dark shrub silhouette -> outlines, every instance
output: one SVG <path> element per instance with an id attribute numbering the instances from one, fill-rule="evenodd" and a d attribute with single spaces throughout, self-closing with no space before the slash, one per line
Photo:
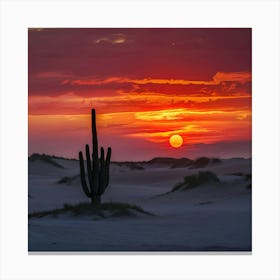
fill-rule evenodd
<path id="1" fill-rule="evenodd" d="M 127 216 L 136 216 L 139 214 L 153 216 L 155 215 L 147 211 L 136 205 L 129 204 L 125 203 L 115 202 L 106 202 L 108 203 L 96 204 L 92 205 L 91 203 L 81 203 L 74 205 L 68 204 L 64 204 L 63 208 L 57 208 L 57 209 L 35 212 L 28 214 L 28 219 L 47 217 L 45 216 L 59 217 L 59 215 L 68 214 L 75 216 L 80 216 L 84 215 L 91 216 L 98 216 L 105 219 L 107 218 Z"/>
<path id="2" fill-rule="evenodd" d="M 80 178 L 80 175 L 76 175 L 74 176 L 70 176 L 72 177 L 65 176 L 60 179 L 55 183 L 60 184 L 65 184 L 69 185 L 74 182 L 75 182 L 75 181 L 79 176 Z"/>
<path id="3" fill-rule="evenodd" d="M 216 182 L 216 183 L 220 182 L 220 181 L 216 174 L 212 172 L 208 171 L 204 171 L 206 172 L 200 172 L 197 174 L 195 174 L 189 175 L 184 178 L 184 182 L 181 182 L 175 185 L 173 189 L 170 191 L 173 192 L 179 190 L 186 190 L 191 189 L 203 184 L 208 183 Z"/>
<path id="4" fill-rule="evenodd" d="M 211 158 L 205 157 L 202 157 L 195 159 L 191 166 L 190 169 L 203 168 L 209 165 L 210 164 L 218 164 L 222 162 L 223 161 L 218 158 Z"/>
<path id="5" fill-rule="evenodd" d="M 151 159 L 153 160 L 148 161 L 148 164 L 152 165 L 154 164 L 165 165 L 169 165 L 173 164 L 175 159 L 174 158 L 166 157 L 157 157 L 155 158 Z"/>
<path id="6" fill-rule="evenodd" d="M 212 162 L 213 164 L 217 164 L 222 162 L 222 160 L 218 158 L 212 158 Z"/>
<path id="7" fill-rule="evenodd" d="M 64 168 L 64 167 L 55 161 L 53 156 L 51 156 L 44 154 L 40 154 L 34 153 L 36 154 L 32 154 L 29 158 L 30 161 L 33 162 L 39 160 L 47 163 L 59 168 Z"/>
<path id="8" fill-rule="evenodd" d="M 177 168 L 186 167 L 191 165 L 193 161 L 187 158 L 177 158 L 161 157 L 157 157 L 147 162 L 150 165 L 156 164 L 164 166 L 170 166 L 170 168 Z"/>
<path id="9" fill-rule="evenodd" d="M 192 168 L 203 168 L 207 166 L 210 162 L 210 159 L 206 157 L 203 157 L 196 159 L 192 165 L 191 169 Z"/>
<path id="10" fill-rule="evenodd" d="M 171 168 L 180 168 L 187 167 L 191 165 L 193 161 L 187 158 L 181 158 L 179 159 L 174 159 L 174 162 L 172 166 L 171 164 Z"/>
<path id="11" fill-rule="evenodd" d="M 107 151 L 106 160 L 104 157 L 104 149 L 105 148 L 101 147 L 100 152 L 100 160 L 98 157 L 98 145 L 96 123 L 96 116 L 95 111 L 93 108 L 91 112 L 92 122 L 92 160 L 91 162 L 89 145 L 86 145 L 87 174 L 88 178 L 89 188 L 86 181 L 86 177 L 84 165 L 83 153 L 81 151 L 79 152 L 80 172 L 81 182 L 83 190 L 88 197 L 91 198 L 92 203 L 101 203 L 101 196 L 105 191 L 109 183 L 109 170 L 111 154 L 111 148 L 109 147 Z"/>

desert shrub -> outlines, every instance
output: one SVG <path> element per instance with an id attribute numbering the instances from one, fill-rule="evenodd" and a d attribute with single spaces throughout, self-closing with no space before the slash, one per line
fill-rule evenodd
<path id="1" fill-rule="evenodd" d="M 212 162 L 213 164 L 217 164 L 222 162 L 222 160 L 218 158 L 212 158 Z"/>
<path id="2" fill-rule="evenodd" d="M 179 190 L 185 186 L 185 183 L 184 182 L 180 182 L 176 184 L 171 191 L 173 192 Z"/>
<path id="3" fill-rule="evenodd" d="M 216 183 L 220 182 L 220 181 L 216 174 L 212 172 L 208 171 L 203 171 L 205 172 L 200 172 L 197 174 L 187 175 L 189 176 L 184 177 L 184 182 L 178 183 L 175 185 L 171 191 L 173 192 L 179 190 L 184 190 L 191 189 L 203 184 L 212 182 L 216 182 Z"/>
<path id="4" fill-rule="evenodd" d="M 230 173 L 229 175 L 239 176 L 243 176 L 245 175 L 241 172 L 233 172 L 235 173 Z"/>
<path id="5" fill-rule="evenodd" d="M 64 204 L 63 208 L 51 210 L 36 212 L 32 213 L 27 216 L 30 218 L 40 218 L 46 216 L 51 216 L 56 217 L 60 214 L 71 214 L 76 216 L 83 215 L 93 215 L 102 217 L 106 217 L 106 212 L 109 213 L 109 217 L 125 216 L 129 216 L 133 215 L 133 211 L 148 215 L 153 215 L 153 214 L 144 210 L 140 206 L 132 205 L 127 203 L 113 202 L 108 202 L 100 204 L 84 203 L 80 203 L 75 205 L 68 204 Z"/>
<path id="6" fill-rule="evenodd" d="M 55 161 L 51 156 L 44 154 L 40 154 L 34 153 L 36 154 L 32 154 L 29 158 L 29 160 L 33 162 L 39 160 L 43 161 L 44 162 L 48 163 L 56 167 L 60 168 L 64 168 L 64 167 Z"/>
<path id="7" fill-rule="evenodd" d="M 197 159 L 193 162 L 192 167 L 193 168 L 203 168 L 207 166 L 210 162 L 210 159 L 206 157 L 202 157 Z"/>
<path id="8" fill-rule="evenodd" d="M 177 159 L 174 159 L 174 163 L 171 166 L 171 168 L 178 168 L 187 167 L 191 165 L 193 161 L 187 158 L 181 158 Z"/>
<path id="9" fill-rule="evenodd" d="M 58 179 L 57 184 L 66 184 L 70 182 L 70 177 L 64 176 L 66 177 L 62 177 L 59 181 Z"/>
<path id="10" fill-rule="evenodd" d="M 251 173 L 244 173 L 240 172 L 237 172 L 233 173 L 228 174 L 230 175 L 239 176 L 243 177 L 246 181 L 250 181 L 252 176 L 251 177 Z"/>
<path id="11" fill-rule="evenodd" d="M 152 160 L 148 161 L 148 164 L 156 164 L 169 165 L 174 163 L 174 158 L 164 157 L 158 157 L 154 158 Z"/>
<path id="12" fill-rule="evenodd" d="M 68 184 L 68 185 L 72 183 L 73 181 L 79 177 L 79 175 L 74 175 L 76 176 L 69 177 L 67 176 L 63 177 L 57 181 L 57 184 Z"/>
<path id="13" fill-rule="evenodd" d="M 214 172 L 208 171 L 202 171 L 198 173 L 198 183 L 213 182 L 220 182 L 219 178 L 217 176 Z M 186 181 L 186 178 L 185 179 Z"/>

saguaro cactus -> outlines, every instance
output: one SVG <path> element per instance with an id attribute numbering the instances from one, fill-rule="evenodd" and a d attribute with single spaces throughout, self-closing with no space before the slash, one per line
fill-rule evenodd
<path id="1" fill-rule="evenodd" d="M 100 160 L 98 157 L 98 145 L 96 123 L 96 118 L 95 109 L 92 109 L 91 113 L 92 125 L 92 160 L 91 162 L 89 145 L 87 143 L 86 147 L 87 172 L 88 180 L 88 184 L 87 184 L 84 164 L 84 160 L 82 151 L 79 152 L 80 171 L 80 175 L 82 187 L 85 194 L 90 198 L 92 203 L 101 203 L 101 195 L 103 194 L 109 183 L 109 170 L 111 154 L 111 148 L 109 147 L 107 151 L 106 160 L 104 154 L 104 149 L 102 146 L 100 149 Z"/>

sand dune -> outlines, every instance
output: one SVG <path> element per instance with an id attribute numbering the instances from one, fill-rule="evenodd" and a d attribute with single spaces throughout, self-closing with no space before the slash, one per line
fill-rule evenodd
<path id="1" fill-rule="evenodd" d="M 105 202 L 115 201 L 140 205 L 144 210 L 154 213 L 154 217 L 141 216 L 136 219 L 132 217 L 122 217 L 103 220 L 89 221 L 84 219 L 58 218 L 48 217 L 37 219 L 29 219 L 29 251 L 210 251 L 251 251 L 251 190 L 246 188 L 249 180 L 241 174 L 251 174 L 251 159 L 228 159 L 216 164 L 210 164 L 203 168 L 194 169 L 189 166 L 177 168 L 172 167 L 173 162 L 135 163 L 111 163 L 110 185 L 101 199 Z M 36 211 L 49 210 L 62 207 L 66 203 L 76 203 L 89 201 L 81 189 L 79 177 L 79 162 L 74 160 L 53 159 L 64 168 L 59 168 L 51 164 L 39 160 L 29 161 L 29 213 Z M 209 170 L 215 173 L 220 179 L 219 183 L 207 183 L 186 191 L 178 191 L 170 193 L 175 184 L 182 181 L 185 176 L 196 173 L 203 170 Z M 58 183 L 62 178 L 66 178 L 63 183 Z"/>

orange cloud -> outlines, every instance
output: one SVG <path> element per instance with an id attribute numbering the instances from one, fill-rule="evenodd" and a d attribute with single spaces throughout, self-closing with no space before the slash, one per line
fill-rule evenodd
<path id="1" fill-rule="evenodd" d="M 73 85 L 102 85 L 114 83 L 120 83 L 118 84 L 126 83 L 130 83 L 138 85 L 152 84 L 175 85 L 215 85 L 219 84 L 224 81 L 231 81 L 243 83 L 251 81 L 251 73 L 247 72 L 232 72 L 228 73 L 222 72 L 218 72 L 213 76 L 212 80 L 207 81 L 199 80 L 195 80 L 173 79 L 158 79 L 152 78 L 134 79 L 123 77 L 111 77 L 103 79 L 94 78 L 90 79 L 83 79 L 67 80 L 63 81 L 63 85 L 69 83 Z"/>
<path id="2" fill-rule="evenodd" d="M 115 45 L 116 44 L 124 44 L 132 42 L 130 41 L 132 40 L 128 40 L 126 35 L 122 33 L 118 33 L 116 34 L 112 34 L 107 36 L 101 37 L 95 40 L 95 44 L 108 43 Z"/>
<path id="3" fill-rule="evenodd" d="M 182 108 L 171 110 L 152 111 L 136 112 L 123 112 L 104 114 L 99 115 L 99 124 L 105 133 L 106 128 L 112 133 L 120 133 L 125 137 L 141 139 L 157 143 L 162 143 L 167 141 L 172 134 L 180 134 L 188 140 L 187 143 L 201 143 L 203 138 L 203 143 L 213 143 L 219 141 L 230 139 L 243 139 L 248 140 L 251 136 L 251 112 L 248 110 L 240 111 L 201 111 L 189 110 Z"/>
<path id="4" fill-rule="evenodd" d="M 229 72 L 231 73 L 223 72 L 218 72 L 214 75 L 213 80 L 214 81 L 218 84 L 221 82 L 228 82 L 226 81 L 243 83 L 251 82 L 252 78 L 252 76 L 250 72 Z"/>

